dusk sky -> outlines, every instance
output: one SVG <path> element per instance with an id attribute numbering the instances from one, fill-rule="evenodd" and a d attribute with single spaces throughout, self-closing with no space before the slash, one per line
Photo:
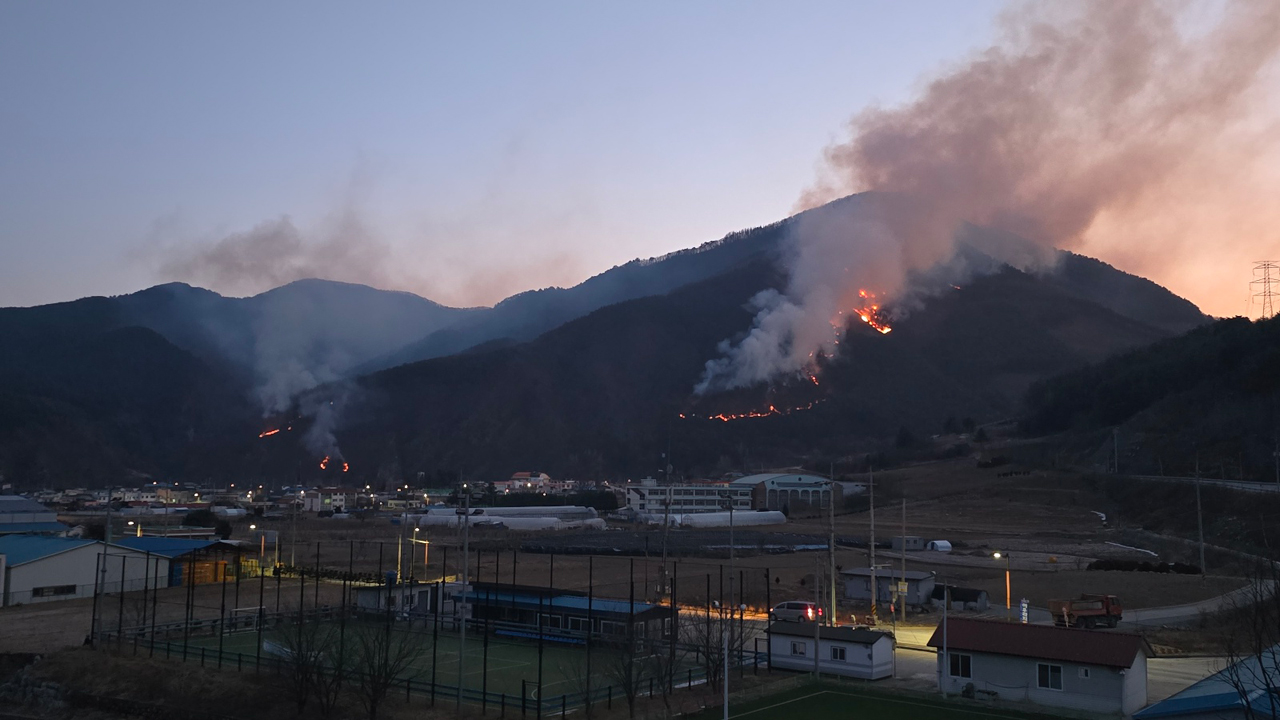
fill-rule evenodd
<path id="1" fill-rule="evenodd" d="M 180 279 L 233 295 L 257 293 L 301 273 L 408 290 L 449 305 L 490 304 L 521 290 L 576 283 L 615 264 L 684 248 L 787 216 L 819 176 L 825 147 L 847 140 L 849 119 L 870 107 L 908 104 L 926 85 L 996 42 L 1001 1 L 962 2 L 436 3 L 325 4 L 4 3 L 0 9 L 0 305 L 33 305 L 98 294 L 120 294 Z M 1166 253 L 1157 247 L 1167 216 L 1143 224 L 1109 214 L 1102 234 L 1076 240 L 1075 248 L 1161 282 L 1217 315 L 1244 313 L 1249 261 L 1280 254 L 1280 228 L 1259 198 L 1276 199 L 1276 143 L 1253 147 L 1259 137 L 1276 140 L 1276 114 L 1254 114 L 1246 171 L 1226 182 L 1209 167 L 1196 218 L 1247 217 L 1226 236 L 1182 239 Z M 235 273 L 211 271 L 199 258 L 228 238 L 244 247 L 265 237 L 269 251 Z M 1239 213 L 1232 182 L 1252 187 Z"/>

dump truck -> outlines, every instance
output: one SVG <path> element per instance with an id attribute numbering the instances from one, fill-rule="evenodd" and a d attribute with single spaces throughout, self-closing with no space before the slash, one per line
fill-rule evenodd
<path id="1" fill-rule="evenodd" d="M 1049 609 L 1057 626 L 1092 628 L 1099 627 L 1115 627 L 1122 620 L 1122 607 L 1117 595 L 1083 594 L 1078 599 L 1062 600 L 1049 600 Z"/>

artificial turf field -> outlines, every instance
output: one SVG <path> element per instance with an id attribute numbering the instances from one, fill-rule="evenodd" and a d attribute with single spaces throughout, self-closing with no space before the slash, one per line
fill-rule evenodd
<path id="1" fill-rule="evenodd" d="M 982 718 L 993 718 L 999 720 L 1051 720 L 1058 716 L 1022 713 L 983 707 L 968 707 L 939 700 L 935 701 L 914 697 L 864 693 L 834 685 L 814 684 L 763 698 L 757 701 L 730 707 L 730 719 L 741 718 L 745 720 L 826 720 L 830 719 L 885 720 L 978 720 Z M 693 716 L 693 720 L 717 720 L 722 716 L 719 708 Z"/>
<path id="2" fill-rule="evenodd" d="M 489 636 L 487 666 L 485 660 L 484 637 L 468 632 L 466 647 L 466 661 L 462 668 L 463 685 L 468 689 L 509 695 L 517 699 L 523 691 L 532 699 L 538 686 L 538 646 L 536 640 Z M 542 697 L 549 700 L 563 694 L 572 695 L 583 691 L 586 668 L 586 653 L 583 647 L 545 641 L 542 652 Z M 457 687 L 461 641 L 458 634 L 440 631 L 435 649 L 436 683 L 442 686 Z M 417 682 L 431 682 L 433 657 L 430 632 L 414 631 L 413 635 L 423 643 L 424 650 L 407 675 Z M 241 653 L 248 657 L 257 655 L 257 632 L 239 632 L 226 635 L 221 640 L 224 654 Z M 596 646 L 592 651 L 591 686 L 594 691 L 611 684 L 606 668 L 616 651 Z M 190 640 L 191 647 L 218 648 L 219 640 L 216 636 Z M 264 633 L 264 641 L 271 641 L 280 630 L 274 629 Z"/>

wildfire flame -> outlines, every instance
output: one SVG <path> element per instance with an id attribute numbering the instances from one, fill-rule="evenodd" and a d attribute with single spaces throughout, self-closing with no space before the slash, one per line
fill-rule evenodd
<path id="1" fill-rule="evenodd" d="M 819 404 L 823 400 L 816 400 L 804 405 L 787 408 L 779 408 L 771 404 L 766 411 L 751 411 L 736 414 L 722 413 L 706 416 L 696 416 L 711 420 L 718 420 L 723 422 L 751 418 L 760 418 L 774 416 L 783 416 L 808 410 Z M 696 417 L 682 413 L 678 416 L 683 419 Z"/>
<path id="2" fill-rule="evenodd" d="M 259 438 L 263 438 L 277 434 L 282 431 L 278 429 L 273 429 L 261 432 L 259 435 Z"/>
<path id="3" fill-rule="evenodd" d="M 882 334 L 889 334 L 893 330 L 881 312 L 881 305 L 877 302 L 875 293 L 860 288 L 859 297 L 862 306 L 853 310 L 864 324 L 865 323 Z"/>
<path id="4" fill-rule="evenodd" d="M 325 456 L 321 461 L 319 467 L 323 470 L 327 470 L 333 459 L 329 456 Z M 343 460 L 342 465 L 342 472 L 349 472 L 349 464 Z"/>

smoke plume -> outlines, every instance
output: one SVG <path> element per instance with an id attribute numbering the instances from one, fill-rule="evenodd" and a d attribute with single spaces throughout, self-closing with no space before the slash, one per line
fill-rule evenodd
<path id="1" fill-rule="evenodd" d="M 161 262 L 158 273 L 165 278 L 185 281 L 231 294 L 253 294 L 301 279 L 322 278 L 386 287 L 394 284 L 389 276 L 390 253 L 386 245 L 375 240 L 357 212 L 349 207 L 310 237 L 305 237 L 287 215 L 262 222 L 247 231 L 233 233 L 213 242 L 169 250 Z"/>
<path id="2" fill-rule="evenodd" d="M 1150 0 L 1088 0 L 1075 3 L 1018 4 L 1001 15 L 998 43 L 926 85 L 916 100 L 898 108 L 867 108 L 849 121 L 849 139 L 827 148 L 819 181 L 801 197 L 800 208 L 812 208 L 846 194 L 874 190 L 878 197 L 860 207 L 798 216 L 788 236 L 788 284 L 784 294 L 758 296 L 756 321 L 749 335 L 708 364 L 698 392 L 744 386 L 805 367 L 812 352 L 836 350 L 829 325 L 860 287 L 894 300 L 908 290 L 910 276 L 953 257 L 955 230 L 965 221 L 1017 234 L 1045 248 L 1069 246 L 1164 280 L 1211 252 L 1250 256 L 1254 247 L 1231 233 L 1273 227 L 1280 214 L 1262 181 L 1280 154 L 1280 137 L 1274 115 L 1277 52 L 1280 48 L 1280 4 L 1270 0 L 1231 0 L 1212 18 L 1204 7 Z"/>

